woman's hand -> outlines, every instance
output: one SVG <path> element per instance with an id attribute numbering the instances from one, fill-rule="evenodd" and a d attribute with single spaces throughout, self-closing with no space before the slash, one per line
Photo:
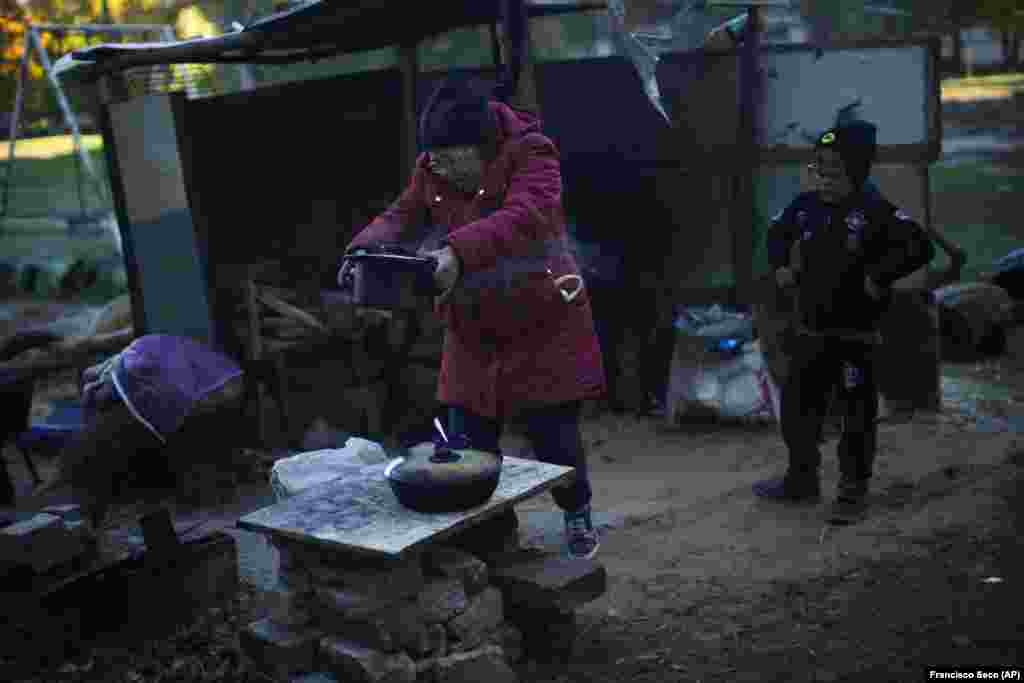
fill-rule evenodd
<path id="1" fill-rule="evenodd" d="M 442 292 L 447 292 L 454 286 L 461 273 L 461 266 L 458 257 L 454 251 L 449 245 L 439 250 L 422 252 L 421 255 L 434 258 L 438 261 L 434 275 L 435 281 Z"/>

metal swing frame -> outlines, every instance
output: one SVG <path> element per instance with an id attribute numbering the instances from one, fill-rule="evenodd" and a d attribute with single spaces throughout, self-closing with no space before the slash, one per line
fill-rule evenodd
<path id="1" fill-rule="evenodd" d="M 81 209 L 81 220 L 86 222 L 90 220 L 86 204 L 85 191 L 85 175 L 101 200 L 109 199 L 109 193 L 90 156 L 85 151 L 78 119 L 53 68 L 53 64 L 42 42 L 42 32 L 55 34 L 76 33 L 91 35 L 115 34 L 119 35 L 157 33 L 162 42 L 173 42 L 176 38 L 173 26 L 161 24 L 86 24 L 74 25 L 43 23 L 25 23 L 25 47 L 20 65 L 10 129 L 6 170 L 4 174 L 2 197 L 0 201 L 0 218 L 8 216 L 17 145 L 23 116 L 25 93 L 29 84 L 30 61 L 34 52 L 43 68 L 50 86 L 54 92 L 66 125 L 72 134 L 77 176 L 78 195 Z"/>

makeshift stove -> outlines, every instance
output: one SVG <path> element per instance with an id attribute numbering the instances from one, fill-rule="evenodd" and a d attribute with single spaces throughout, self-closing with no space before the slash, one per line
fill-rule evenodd
<path id="1" fill-rule="evenodd" d="M 252 623 L 242 634 L 242 647 L 250 661 L 267 674 L 285 682 L 303 672 L 328 672 L 341 680 L 449 683 L 457 681 L 517 682 L 518 678 L 511 666 L 521 659 L 566 655 L 575 636 L 574 609 L 604 593 L 607 579 L 603 567 L 593 561 L 576 561 L 519 547 L 514 505 L 573 479 L 573 469 L 506 456 L 498 490 L 485 505 L 460 513 L 426 515 L 400 507 L 383 474 L 387 463 L 355 464 L 340 477 L 240 519 L 239 527 L 264 534 L 280 553 L 280 581 L 269 617 Z"/>

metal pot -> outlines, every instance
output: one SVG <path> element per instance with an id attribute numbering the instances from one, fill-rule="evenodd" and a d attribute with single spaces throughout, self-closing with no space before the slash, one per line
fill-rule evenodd
<path id="1" fill-rule="evenodd" d="M 341 288 L 351 293 L 353 303 L 358 306 L 391 310 L 420 310 L 431 307 L 432 298 L 438 294 L 433 278 L 437 263 L 435 258 L 418 256 L 404 248 L 388 245 L 376 245 L 356 248 L 343 259 L 347 265 L 342 268 Z"/>
<path id="2" fill-rule="evenodd" d="M 486 503 L 496 491 L 500 479 L 502 460 L 501 454 L 472 449 L 464 438 L 451 443 L 429 444 L 410 450 L 407 456 L 395 459 L 386 469 L 385 475 L 400 504 L 417 512 L 430 513 L 446 513 L 466 510 Z"/>

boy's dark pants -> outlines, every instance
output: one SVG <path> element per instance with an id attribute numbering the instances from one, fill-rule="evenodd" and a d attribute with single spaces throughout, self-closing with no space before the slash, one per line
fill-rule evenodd
<path id="1" fill-rule="evenodd" d="M 838 383 L 841 403 L 844 407 L 844 425 L 838 448 L 840 471 L 840 494 L 865 495 L 872 472 L 877 443 L 877 428 L 878 398 L 876 386 L 874 361 L 875 347 L 869 343 L 801 334 L 795 341 L 790 375 L 782 393 L 781 420 L 782 435 L 789 452 L 789 468 L 786 476 L 787 482 L 797 488 L 817 485 L 822 456 L 819 447 L 819 437 L 827 412 L 832 390 Z"/>

